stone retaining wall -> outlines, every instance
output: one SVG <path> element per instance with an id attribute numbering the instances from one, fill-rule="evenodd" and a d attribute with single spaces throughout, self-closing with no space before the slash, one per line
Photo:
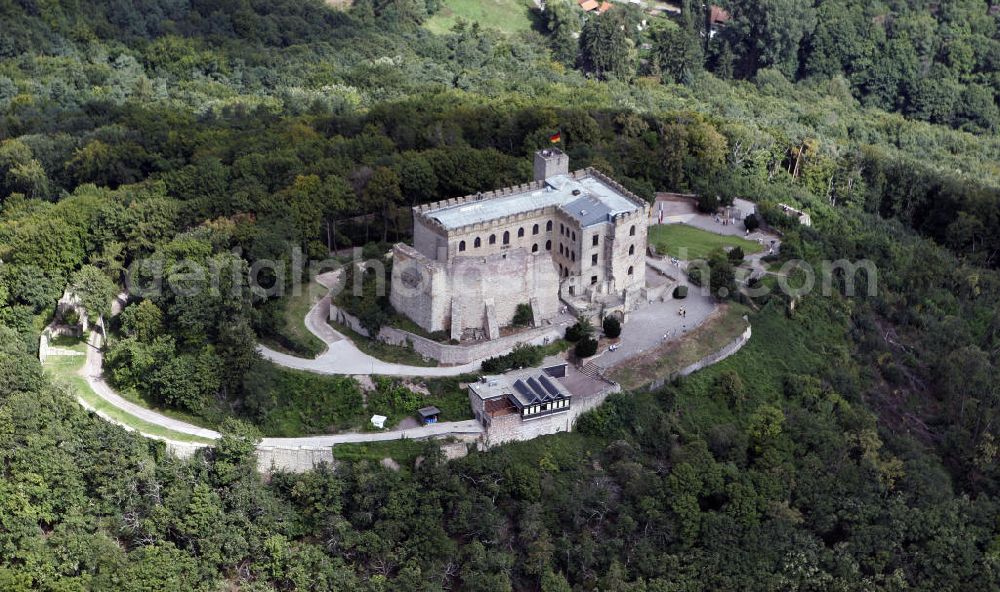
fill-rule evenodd
<path id="1" fill-rule="evenodd" d="M 278 470 L 298 473 L 311 470 L 322 463 L 332 464 L 334 460 L 332 446 L 308 446 L 292 447 L 258 446 L 256 450 L 258 471 L 262 473 L 268 473 Z"/>
<path id="2" fill-rule="evenodd" d="M 259 445 L 256 450 L 258 472 L 265 473 L 284 471 L 298 473 L 309 471 L 323 463 L 334 464 L 333 446 L 269 446 Z M 448 439 L 452 440 L 441 444 L 442 451 L 449 460 L 467 456 L 469 445 L 478 441 L 478 435 L 460 434 L 430 435 L 429 438 Z M 205 444 L 171 441 L 164 441 L 167 451 L 180 458 L 191 458 L 197 451 L 210 447 Z"/>
<path id="3" fill-rule="evenodd" d="M 752 328 L 748 325 L 743 333 L 719 350 L 702 358 L 696 362 L 665 378 L 653 382 L 646 388 L 649 390 L 655 390 L 679 376 L 687 376 L 697 371 L 719 362 L 738 352 L 749 340 L 752 334 Z"/>
<path id="4" fill-rule="evenodd" d="M 408 345 L 421 355 L 437 360 L 444 365 L 460 365 L 507 353 L 520 344 L 542 345 L 546 339 L 553 341 L 560 338 L 563 332 L 560 325 L 547 325 L 496 339 L 461 345 L 444 344 L 392 327 L 383 327 L 378 335 L 381 341 L 395 345 Z"/>
<path id="5" fill-rule="evenodd" d="M 329 319 L 333 321 L 349 328 L 356 333 L 367 338 L 371 337 L 367 329 L 362 326 L 359 319 L 343 310 L 331 303 L 329 309 Z"/>
<path id="6" fill-rule="evenodd" d="M 561 325 L 546 325 L 496 339 L 460 345 L 445 344 L 393 327 L 382 327 L 377 340 L 393 345 L 410 347 L 422 356 L 436 360 L 443 365 L 461 365 L 494 356 L 506 354 L 519 344 L 542 345 L 547 339 L 551 342 L 562 337 L 564 330 Z M 363 328 L 357 318 L 331 304 L 330 311 L 330 319 L 348 327 L 362 336 L 369 337 L 368 331 Z"/>

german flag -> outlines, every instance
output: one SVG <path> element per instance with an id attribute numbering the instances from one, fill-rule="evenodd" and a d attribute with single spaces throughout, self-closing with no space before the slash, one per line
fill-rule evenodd
<path id="1" fill-rule="evenodd" d="M 551 143 L 556 144 L 554 143 L 559 143 L 561 140 L 561 134 L 560 132 L 556 132 L 556 133 L 550 136 L 549 139 Z"/>

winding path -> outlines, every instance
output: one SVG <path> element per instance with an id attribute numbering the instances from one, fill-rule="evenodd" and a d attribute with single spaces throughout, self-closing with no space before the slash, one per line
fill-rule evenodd
<path id="1" fill-rule="evenodd" d="M 92 390 L 103 400 L 135 417 L 166 429 L 185 434 L 215 440 L 221 437 L 218 432 L 169 417 L 125 399 L 112 388 L 103 377 L 103 354 L 100 349 L 101 341 L 100 334 L 94 331 L 88 343 L 86 362 L 80 373 Z M 309 447 L 326 447 L 338 444 L 383 441 L 402 439 L 419 439 L 428 437 L 467 434 L 477 434 L 482 432 L 482 426 L 474 420 L 444 422 L 420 427 L 371 433 L 363 432 L 283 438 L 262 438 L 260 447 L 290 448 Z M 104 416 L 108 420 L 130 429 L 134 427 Z M 167 438 L 168 443 L 190 447 L 189 443 L 171 441 Z M 159 436 L 144 434 L 149 437 L 164 440 Z"/>
<path id="2" fill-rule="evenodd" d="M 351 341 L 327 324 L 332 296 L 326 295 L 312 307 L 304 320 L 308 330 L 324 342 L 328 348 L 322 355 L 312 359 L 301 358 L 279 352 L 262 345 L 257 348 L 263 358 L 283 367 L 323 374 L 347 375 L 368 374 L 399 376 L 453 376 L 479 370 L 480 362 L 448 367 L 421 367 L 385 362 L 362 352 Z M 444 422 L 427 426 L 368 433 L 350 433 L 283 438 L 262 438 L 258 449 L 306 449 L 327 448 L 340 444 L 450 436 L 468 436 L 482 433 L 482 427 L 475 419 L 457 422 Z M 115 391 L 103 377 L 103 354 L 101 350 L 101 335 L 96 331 L 91 333 L 86 354 L 86 362 L 79 373 L 96 395 L 112 406 L 140 420 L 177 433 L 216 441 L 221 435 L 215 431 L 172 418 L 127 400 Z M 173 440 L 145 432 L 123 421 L 98 413 L 105 419 L 151 438 L 165 440 L 170 448 L 189 452 L 208 445 Z M 317 281 L 328 288 L 336 284 L 337 276 L 334 272 L 317 276 Z M 758 256 L 751 261 L 751 268 L 763 269 Z M 81 397 L 80 403 L 90 408 Z"/>
<path id="3" fill-rule="evenodd" d="M 303 358 L 279 352 L 262 345 L 258 345 L 258 352 L 267 360 L 280 366 L 292 369 L 309 371 L 321 374 L 344 375 L 370 374 L 396 376 L 454 376 L 480 370 L 480 362 L 473 362 L 465 365 L 441 367 L 430 367 L 412 366 L 386 362 L 362 352 L 350 339 L 334 329 L 327 323 L 332 297 L 328 294 L 315 304 L 310 310 L 305 319 L 305 325 L 310 332 L 326 344 L 326 352 L 315 358 Z M 328 288 L 335 286 L 338 279 L 339 271 L 318 275 L 317 282 Z"/>

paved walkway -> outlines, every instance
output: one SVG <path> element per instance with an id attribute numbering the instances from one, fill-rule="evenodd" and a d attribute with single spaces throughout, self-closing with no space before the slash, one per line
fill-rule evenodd
<path id="1" fill-rule="evenodd" d="M 340 375 L 374 374 L 396 376 L 453 376 L 478 371 L 480 367 L 480 361 L 458 366 L 436 367 L 413 366 L 386 362 L 365 353 L 358 349 L 351 340 L 331 327 L 328 322 L 331 300 L 331 295 L 325 295 L 307 314 L 305 324 L 308 330 L 326 344 L 327 348 L 324 353 L 313 359 L 299 357 L 279 352 L 262 345 L 258 345 L 258 352 L 267 360 L 286 368 L 309 371 L 321 374 Z M 317 282 L 329 288 L 336 284 L 340 271 L 317 275 Z"/>
<path id="2" fill-rule="evenodd" d="M 291 438 L 263 438 L 259 446 L 276 448 L 323 447 L 333 446 L 338 444 L 438 437 L 453 435 L 477 434 L 482 432 L 482 426 L 474 420 L 454 422 L 445 422 L 408 429 L 308 436 Z M 80 373 L 94 392 L 108 403 L 142 420 L 173 431 L 214 440 L 222 437 L 218 432 L 169 417 L 130 401 L 118 394 L 103 378 L 103 355 L 100 349 L 101 337 L 95 330 L 88 341 L 87 360 Z M 128 425 L 101 414 L 107 420 L 121 425 L 127 429 L 142 432 Z M 183 447 L 191 444 L 172 441 L 168 439 L 167 443 Z M 165 438 L 147 434 L 142 435 L 162 440 Z"/>
<path id="3" fill-rule="evenodd" d="M 679 339 L 706 320 L 718 306 L 711 296 L 703 294 L 701 288 L 692 285 L 685 279 L 679 280 L 678 285 L 688 285 L 688 297 L 682 300 L 673 299 L 668 293 L 664 302 L 652 302 L 629 313 L 628 321 L 623 325 L 620 345 L 614 352 L 606 350 L 593 360 L 595 364 L 605 370 L 641 353 L 659 346 L 666 341 Z M 675 277 L 684 275 L 673 268 L 673 271 L 667 270 L 668 274 Z M 678 314 L 680 308 L 687 311 L 685 317 Z"/>
<path id="4" fill-rule="evenodd" d="M 339 340 L 329 344 L 325 353 L 314 359 L 301 358 L 275 351 L 262 345 L 258 345 L 258 352 L 267 360 L 286 368 L 309 371 L 321 374 L 340 375 L 373 374 L 395 376 L 453 376 L 478 371 L 481 365 L 479 361 L 459 366 L 431 367 L 410 366 L 385 362 L 362 352 L 347 339 L 343 337 Z"/>
<path id="5" fill-rule="evenodd" d="M 87 383 L 96 394 L 110 404 L 144 421 L 178 432 L 210 439 L 216 439 L 221 436 L 218 432 L 190 424 L 186 422 L 168 417 L 145 407 L 132 402 L 119 395 L 106 381 L 103 376 L 103 354 L 100 348 L 102 344 L 102 336 L 96 331 L 92 331 L 88 342 L 86 362 L 80 372 Z"/>

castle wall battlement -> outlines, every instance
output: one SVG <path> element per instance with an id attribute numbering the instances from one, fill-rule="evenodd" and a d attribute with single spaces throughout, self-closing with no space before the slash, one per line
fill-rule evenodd
<path id="1" fill-rule="evenodd" d="M 439 235 L 446 237 L 450 234 L 459 234 L 489 227 L 493 225 L 519 221 L 551 213 L 551 208 L 559 206 L 548 206 L 516 213 L 487 221 L 449 229 L 432 217 L 429 213 L 446 208 L 469 203 L 485 201 L 542 190 L 547 187 L 547 183 L 543 180 L 520 184 L 486 192 L 481 192 L 460 197 L 447 199 L 413 207 L 414 216 Z M 590 177 L 598 180 L 618 193 L 639 208 L 639 212 L 633 212 L 628 215 L 640 213 L 648 217 L 649 204 L 616 181 L 592 166 L 569 173 L 569 177 L 577 181 Z"/>

